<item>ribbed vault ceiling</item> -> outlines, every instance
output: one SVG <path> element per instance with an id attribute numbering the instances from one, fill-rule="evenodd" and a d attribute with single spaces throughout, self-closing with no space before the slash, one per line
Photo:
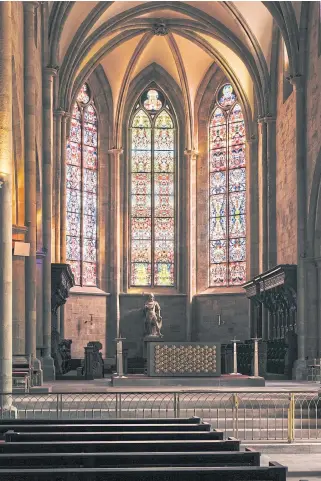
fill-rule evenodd
<path id="1" fill-rule="evenodd" d="M 153 63 L 160 65 L 173 78 L 189 101 L 192 111 L 198 89 L 206 73 L 215 61 L 233 81 L 237 82 L 253 112 L 255 76 L 268 78 L 271 54 L 273 17 L 263 2 L 222 2 L 218 1 L 190 2 L 144 2 L 140 1 L 94 2 L 71 2 L 65 16 L 59 38 L 57 60 L 66 76 L 65 80 L 76 86 L 100 63 L 103 68 L 112 90 L 114 110 L 117 110 L 121 89 L 125 88 L 140 72 Z M 153 25 L 163 21 L 169 33 L 163 36 L 154 34 Z M 296 2 L 295 15 L 299 16 L 301 2 Z M 71 70 L 71 57 L 73 66 Z"/>

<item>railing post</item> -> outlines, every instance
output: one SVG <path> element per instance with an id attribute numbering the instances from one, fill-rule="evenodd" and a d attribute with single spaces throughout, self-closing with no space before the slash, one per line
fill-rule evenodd
<path id="1" fill-rule="evenodd" d="M 180 395 L 178 392 L 176 395 L 176 417 L 179 418 L 180 416 Z"/>
<path id="2" fill-rule="evenodd" d="M 177 394 L 175 391 L 174 396 L 173 402 L 174 406 L 173 406 L 174 408 L 174 417 L 177 418 Z"/>
<path id="3" fill-rule="evenodd" d="M 294 393 L 290 393 L 289 398 L 288 417 L 288 443 L 292 443 L 294 440 L 294 431 L 295 411 L 295 400 Z"/>
<path id="4" fill-rule="evenodd" d="M 115 407 L 115 417 L 118 418 L 118 395 L 116 392 Z"/>
<path id="5" fill-rule="evenodd" d="M 235 392 L 233 395 L 233 415 L 235 411 L 235 415 L 233 417 L 233 435 L 234 437 L 238 437 L 238 411 L 239 403 L 238 396 Z"/>

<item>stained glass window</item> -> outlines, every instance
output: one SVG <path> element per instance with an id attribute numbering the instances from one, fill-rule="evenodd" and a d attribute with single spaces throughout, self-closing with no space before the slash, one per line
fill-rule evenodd
<path id="1" fill-rule="evenodd" d="M 97 207 L 98 181 L 98 155 L 97 151 L 98 141 L 98 125 L 96 112 L 93 100 L 91 98 L 88 85 L 84 84 L 79 93 L 72 112 L 69 137 L 67 144 L 66 166 L 67 174 L 66 184 L 67 198 L 66 212 L 67 218 L 67 235 L 66 239 L 67 261 L 71 266 L 75 279 L 76 285 L 91 286 L 97 286 Z"/>
<path id="2" fill-rule="evenodd" d="M 244 120 L 241 107 L 231 84 L 227 84 L 220 89 L 217 96 L 217 100 L 210 123 L 209 134 L 209 233 L 210 272 L 209 277 L 210 286 L 228 286 L 239 285 L 245 282 L 246 277 L 246 186 L 245 131 Z"/>
<path id="3" fill-rule="evenodd" d="M 130 191 L 131 232 L 130 255 L 131 260 L 130 279 L 130 286 L 175 286 L 175 168 L 176 160 L 175 142 L 175 131 L 172 112 L 162 93 L 152 88 L 143 94 L 136 105 L 131 124 L 131 168 Z"/>

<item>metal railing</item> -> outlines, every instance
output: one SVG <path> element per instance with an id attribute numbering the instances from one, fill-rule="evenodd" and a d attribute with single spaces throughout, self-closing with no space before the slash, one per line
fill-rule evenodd
<path id="1" fill-rule="evenodd" d="M 233 436 L 243 440 L 282 440 L 290 442 L 297 440 L 321 440 L 321 399 L 316 391 L 306 392 L 255 391 L 215 392 L 210 391 L 150 392 L 120 392 L 111 391 L 92 393 L 47 393 L 43 394 L 23 393 L 6 394 L 0 395 L 0 402 L 4 408 L 0 410 L 0 418 L 5 420 L 8 416 L 27 419 L 86 419 L 180 417 L 199 416 L 212 424 L 213 428 L 224 430 L 226 436 Z"/>

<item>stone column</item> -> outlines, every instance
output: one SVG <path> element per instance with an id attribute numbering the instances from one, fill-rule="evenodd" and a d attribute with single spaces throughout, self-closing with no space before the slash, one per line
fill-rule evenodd
<path id="1" fill-rule="evenodd" d="M 12 346 L 13 350 L 13 355 L 20 354 L 25 354 L 25 257 L 19 256 L 13 256 L 13 274 L 12 278 L 13 284 L 13 307 L 12 318 L 13 326 L 12 330 L 13 342 Z"/>
<path id="2" fill-rule="evenodd" d="M 296 380 L 301 380 L 306 378 L 306 363 L 305 358 L 306 354 L 305 337 L 306 299 L 306 274 L 305 269 L 306 247 L 306 227 L 307 211 L 306 204 L 307 200 L 306 185 L 305 148 L 306 128 L 305 100 L 304 95 L 304 77 L 299 75 L 289 79 L 294 87 L 295 102 L 296 110 L 296 148 L 297 198 L 297 295 L 297 327 L 298 349 L 298 359 L 295 363 Z"/>
<path id="3" fill-rule="evenodd" d="M 55 227 L 55 262 L 60 263 L 60 250 L 61 240 L 60 242 L 61 213 L 64 214 L 64 211 L 61 211 L 60 199 L 61 177 L 61 144 L 62 122 L 62 118 L 65 112 L 61 109 L 59 109 L 54 112 L 55 130 L 55 170 L 55 176 L 53 184 L 55 192 L 55 205 L 53 211 L 53 220 Z"/>
<path id="4" fill-rule="evenodd" d="M 247 159 L 250 161 L 247 169 L 247 180 L 249 200 L 246 204 L 247 225 L 248 229 L 247 236 L 250 241 L 247 245 L 247 249 L 246 253 L 247 259 L 247 278 L 251 279 L 260 273 L 259 244 L 259 214 L 260 210 L 259 201 L 259 188 L 258 165 L 258 144 L 257 139 L 253 137 L 252 139 L 247 140 L 246 144 L 247 152 Z"/>
<path id="5" fill-rule="evenodd" d="M 108 151 L 110 158 L 110 169 L 112 182 L 110 187 L 111 191 L 111 229 L 113 244 L 111 251 L 110 267 L 111 277 L 111 297 L 113 317 L 112 322 L 107 334 L 115 339 L 120 337 L 120 278 L 121 274 L 120 269 L 121 247 L 120 242 L 121 216 L 121 212 L 120 205 L 121 201 L 120 190 L 120 157 L 123 153 L 123 149 L 112 149 Z"/>
<path id="6" fill-rule="evenodd" d="M 53 155 L 53 79 L 57 72 L 55 68 L 47 67 L 43 73 L 43 240 L 46 253 L 43 265 L 43 297 L 44 301 L 43 322 L 44 351 L 43 356 L 43 372 L 45 381 L 50 381 L 55 379 L 55 372 L 54 363 L 51 354 L 51 269 L 52 255 L 51 232 L 52 210 L 52 177 Z"/>
<path id="7" fill-rule="evenodd" d="M 195 284 L 196 278 L 195 248 L 196 244 L 196 204 L 195 200 L 196 196 L 196 167 L 197 155 L 195 151 L 191 150 L 186 150 L 184 153 L 185 158 L 186 180 L 186 204 L 182 210 L 185 210 L 186 214 L 186 269 L 185 273 L 186 277 L 186 293 L 187 297 L 186 314 L 187 319 L 186 326 L 186 341 L 191 341 L 193 324 L 193 298 L 196 288 Z"/>
<path id="8" fill-rule="evenodd" d="M 277 263 L 277 250 L 276 227 L 276 118 L 268 115 L 264 120 L 267 126 L 267 212 L 268 242 L 267 265 L 268 269 L 275 267 Z"/>
<path id="9" fill-rule="evenodd" d="M 12 393 L 12 160 L 13 156 L 12 147 L 12 35 L 11 2 L 0 2 L 0 393 Z M 9 399 L 1 398 L 0 410 L 8 407 Z"/>
<path id="10" fill-rule="evenodd" d="M 316 318 L 318 323 L 317 330 L 317 340 L 318 338 L 317 347 L 317 352 L 316 357 L 317 357 L 321 358 L 321 258 L 317 258 L 315 262 L 316 267 L 317 271 L 317 284 L 318 288 L 317 299 L 318 299 L 317 306 L 317 314 Z"/>
<path id="11" fill-rule="evenodd" d="M 36 243 L 37 227 L 36 184 L 36 155 L 35 142 L 36 138 L 35 81 L 35 46 L 34 39 L 35 17 L 35 10 L 38 6 L 38 2 L 23 2 L 24 16 L 24 124 L 25 146 L 25 216 L 28 229 L 26 236 L 26 241 L 30 243 L 30 255 L 26 257 L 25 266 L 25 279 L 26 321 L 25 337 L 26 345 L 26 354 L 31 355 L 35 369 L 40 370 L 41 366 L 40 362 L 36 357 L 36 297 L 37 275 L 36 259 L 37 247 Z"/>
<path id="12" fill-rule="evenodd" d="M 261 163 L 262 161 L 261 170 L 262 183 L 261 188 L 261 200 L 260 213 L 259 217 L 261 217 L 261 248 L 262 246 L 260 263 L 262 273 L 268 269 L 268 209 L 267 186 L 268 171 L 267 164 L 267 125 L 264 118 L 260 118 L 258 121 L 261 126 L 261 146 L 262 152 Z"/>
<path id="13" fill-rule="evenodd" d="M 62 118 L 61 129 L 61 152 L 60 156 L 61 160 L 60 164 L 61 170 L 60 195 L 60 263 L 66 263 L 66 149 L 68 132 L 67 131 L 67 126 L 70 115 L 66 113 Z M 61 306 L 61 312 L 64 308 L 64 306 Z"/>

